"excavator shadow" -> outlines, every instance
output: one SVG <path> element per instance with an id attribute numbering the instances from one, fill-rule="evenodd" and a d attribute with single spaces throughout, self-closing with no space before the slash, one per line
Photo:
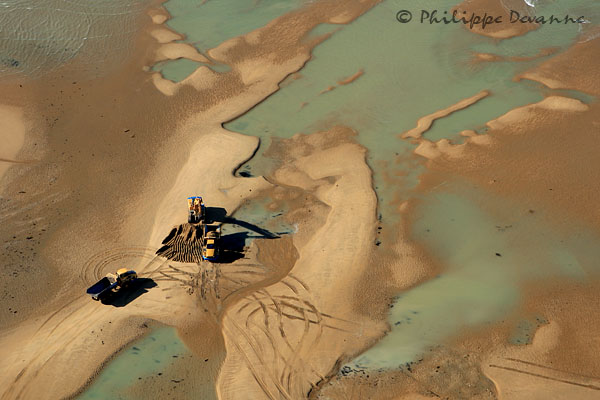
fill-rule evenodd
<path id="1" fill-rule="evenodd" d="M 221 237 L 221 255 L 216 263 L 232 263 L 239 259 L 244 258 L 245 242 L 248 237 L 248 232 L 237 232 L 239 233 L 228 234 Z"/>
<path id="2" fill-rule="evenodd" d="M 205 218 L 207 222 L 208 223 L 212 223 L 219 222 L 223 223 L 227 217 L 227 212 L 225 208 L 219 207 L 205 207 Z"/>
<path id="3" fill-rule="evenodd" d="M 223 235 L 221 238 L 221 254 L 219 258 L 215 263 L 231 263 L 239 259 L 244 258 L 244 250 L 248 239 L 271 239 L 278 238 L 279 235 L 262 228 L 251 223 L 228 216 L 226 209 L 219 207 L 206 207 L 206 218 L 209 223 L 219 222 L 219 223 L 236 225 L 249 231 L 250 232 L 239 232 Z"/>
<path id="4" fill-rule="evenodd" d="M 129 304 L 145 293 L 147 293 L 149 289 L 157 286 L 156 282 L 150 278 L 139 278 L 128 287 L 116 293 L 111 297 L 107 299 L 102 301 L 103 304 L 110 305 L 114 307 L 123 307 Z"/>
<path id="5" fill-rule="evenodd" d="M 218 222 L 228 224 L 232 224 L 237 225 L 243 228 L 258 234 L 260 238 L 268 238 L 270 239 L 279 237 L 279 235 L 262 228 L 251 223 L 228 216 L 225 208 L 219 207 L 206 207 L 206 218 L 208 223 Z"/>

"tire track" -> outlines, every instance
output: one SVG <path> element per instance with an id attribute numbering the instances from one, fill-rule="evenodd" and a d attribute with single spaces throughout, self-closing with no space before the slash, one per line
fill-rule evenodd
<path id="1" fill-rule="evenodd" d="M 586 388 L 594 390 L 600 391 L 600 386 L 589 384 L 585 384 L 577 382 L 564 379 L 556 378 L 549 376 L 535 373 L 514 368 L 496 365 L 494 364 L 489 364 L 489 367 L 494 368 L 502 369 L 510 371 L 524 374 L 544 379 L 563 383 L 567 384 Z"/>
<path id="2" fill-rule="evenodd" d="M 248 344 L 256 357 L 259 361 L 261 365 L 265 368 L 265 371 L 269 371 L 268 364 L 265 361 L 261 355 L 260 348 L 259 350 L 260 345 L 254 342 L 253 338 L 241 327 L 239 325 L 234 319 L 230 319 L 231 322 L 245 339 Z M 286 400 L 291 400 L 292 398 L 286 390 L 280 383 L 277 378 L 270 371 L 269 373 L 269 377 L 280 393 Z M 246 354 L 240 349 L 247 359 L 249 368 L 253 370 L 252 364 Z M 258 374 L 253 373 L 256 380 Z M 235 336 L 231 336 L 232 341 Z"/>
<path id="3" fill-rule="evenodd" d="M 115 272 L 113 271 L 107 271 L 109 265 L 127 259 L 148 259 L 152 261 L 142 269 L 146 269 L 149 264 L 155 259 L 154 253 L 154 249 L 144 246 L 130 246 L 126 247 L 112 248 L 96 254 L 91 257 L 85 262 L 82 270 L 80 271 L 79 276 L 83 283 L 87 284 L 91 281 L 96 281 L 100 279 L 108 272 Z"/>
<path id="4" fill-rule="evenodd" d="M 68 338 L 76 337 L 90 327 L 80 323 L 94 314 L 106 313 L 108 309 L 99 309 L 95 307 L 90 307 L 91 303 L 86 304 L 82 302 L 81 306 L 75 307 L 77 302 L 84 300 L 83 295 L 66 303 L 48 317 L 37 329 L 30 340 L 30 343 L 44 343 L 46 348 L 50 348 L 61 341 L 66 342 L 48 355 L 42 351 L 38 351 L 36 355 L 28 361 L 18 374 L 12 386 L 2 394 L 2 399 L 15 393 L 15 384 L 29 371 L 31 367 L 43 357 L 47 357 L 45 362 L 33 373 L 33 379 L 38 375 L 50 359 L 61 353 L 71 343 Z M 95 275 L 113 261 L 130 257 L 153 258 L 141 270 L 145 270 L 160 258 L 153 255 L 154 250 L 147 247 L 137 246 L 139 247 L 128 247 L 106 250 L 91 257 L 84 265 L 84 270 L 80 274 L 80 278 L 84 276 Z M 54 334 L 65 325 L 63 324 L 74 317 L 78 318 L 73 322 L 59 335 Z M 66 312 L 53 326 L 47 326 L 57 317 Z M 22 387 L 14 398 L 19 398 L 27 387 Z M 166 260 L 156 270 L 148 272 L 152 274 L 163 266 Z M 74 307 L 70 311 L 69 307 Z"/>

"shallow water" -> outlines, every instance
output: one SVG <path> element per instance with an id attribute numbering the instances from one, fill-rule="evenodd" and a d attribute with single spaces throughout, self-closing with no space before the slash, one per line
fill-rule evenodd
<path id="1" fill-rule="evenodd" d="M 229 70 L 229 66 L 222 64 L 208 64 L 183 58 L 159 62 L 152 67 L 152 71 L 160 71 L 163 77 L 174 82 L 179 82 L 186 78 L 201 66 L 206 66 L 216 72 L 225 72 Z"/>
<path id="2" fill-rule="evenodd" d="M 577 25 L 545 26 L 524 36 L 502 41 L 474 35 L 457 25 L 398 24 L 394 14 L 401 9 L 451 9 L 453 1 L 422 1 L 418 7 L 406 1 L 388 1 L 379 5 L 351 24 L 342 28 L 313 51 L 313 58 L 302 70 L 300 79 L 286 82 L 282 89 L 248 113 L 227 125 L 227 129 L 264 138 L 266 144 L 271 136 L 290 137 L 297 133 L 310 133 L 342 124 L 356 129 L 358 141 L 369 150 L 369 162 L 374 172 L 374 182 L 384 223 L 393 224 L 397 219 L 394 200 L 410 198 L 423 168 L 410 157 L 415 145 L 398 138 L 398 134 L 414 127 L 419 118 L 456 103 L 485 89 L 492 94 L 474 105 L 435 122 L 425 137 L 435 141 L 445 137 L 459 142 L 459 132 L 468 128 L 485 132 L 484 123 L 516 107 L 539 101 L 551 91 L 532 81 L 513 81 L 515 76 L 548 57 L 535 57 L 528 61 L 473 62 L 474 52 L 492 53 L 505 57 L 534 57 L 547 47 L 566 48 L 575 41 L 580 29 Z M 400 295 L 390 314 L 391 332 L 377 345 L 348 365 L 354 367 L 387 368 L 413 361 L 429 348 L 442 342 L 463 329 L 496 321 L 519 304 L 521 284 L 527 280 L 558 276 L 580 279 L 587 274 L 582 265 L 592 265 L 593 244 L 597 239 L 590 236 L 571 238 L 559 237 L 537 217 L 508 223 L 481 210 L 491 199 L 481 202 L 485 194 L 472 190 L 450 194 L 441 192 L 426 195 L 413 234 L 444 266 L 444 272 L 438 277 Z M 535 12 L 546 14 L 566 12 L 565 2 L 541 2 Z M 266 164 L 259 154 L 243 168 L 250 173 L 263 173 Z M 518 205 L 507 203 L 495 204 L 498 210 L 510 216 Z M 569 2 L 568 7 L 590 11 L 591 1 Z M 348 86 L 335 83 L 360 71 L 365 73 Z M 562 91 L 588 101 L 593 99 L 575 92 Z M 333 85 L 335 90 L 323 91 Z"/>
<path id="3" fill-rule="evenodd" d="M 414 145 L 398 139 L 397 135 L 415 126 L 418 119 L 486 89 L 493 93 L 478 103 L 447 118 L 436 121 L 431 131 L 424 135 L 435 140 L 443 137 L 458 139 L 460 130 L 481 128 L 485 122 L 501 115 L 513 108 L 543 99 L 541 86 L 527 81 L 514 82 L 512 77 L 534 64 L 509 62 L 472 64 L 473 51 L 490 52 L 506 56 L 535 55 L 543 48 L 555 46 L 565 48 L 574 40 L 578 32 L 578 26 L 547 26 L 524 36 L 500 42 L 474 34 L 457 25 L 399 24 L 394 17 L 401 8 L 450 9 L 455 1 L 422 1 L 418 8 L 408 1 L 386 1 L 338 31 L 313 50 L 313 58 L 301 71 L 302 78 L 288 82 L 282 89 L 248 113 L 226 125 L 227 129 L 267 139 L 272 136 L 289 137 L 297 133 L 310 133 L 340 124 L 351 127 L 358 132 L 358 141 L 367 147 L 383 216 L 392 216 L 394 212 L 389 203 L 399 188 L 408 189 L 416 184 L 418 171 L 405 155 L 413 151 Z M 349 85 L 337 85 L 338 81 L 354 74 L 362 69 L 365 74 Z M 401 177 L 386 182 L 384 172 Z M 393 170 L 382 168 L 383 163 L 396 162 Z M 249 162 L 251 171 L 253 163 L 265 163 L 257 158 Z M 337 86 L 334 90 L 321 93 L 331 85 Z M 589 0 L 576 3 L 590 4 Z"/>
<path id="4" fill-rule="evenodd" d="M 242 2 L 235 0 L 221 0 L 217 1 L 209 0 L 170 0 L 162 4 L 170 15 L 170 19 L 166 22 L 167 26 L 181 34 L 185 35 L 183 42 L 191 44 L 204 54 L 210 49 L 215 47 L 227 40 L 252 31 L 265 25 L 274 19 L 305 4 L 309 0 L 264 0 L 252 2 Z M 161 71 L 165 78 L 177 82 L 186 78 L 193 70 L 189 60 L 174 60 L 165 62 L 162 67 L 154 68 Z M 218 72 L 226 71 L 226 66 L 218 64 L 208 66 Z"/>
<path id="5" fill-rule="evenodd" d="M 538 328 L 549 323 L 544 317 L 538 315 L 534 315 L 519 321 L 514 328 L 511 336 L 509 339 L 509 343 L 515 345 L 525 345 L 533 343 L 533 338 Z"/>
<path id="6" fill-rule="evenodd" d="M 102 399 L 131 399 L 127 391 L 141 379 L 150 375 L 160 373 L 166 369 L 175 358 L 190 352 L 178 337 L 174 328 L 168 327 L 155 328 L 151 333 L 135 342 L 120 354 L 106 366 L 88 389 L 77 398 L 81 400 Z"/>
<path id="7" fill-rule="evenodd" d="M 600 272 L 594 260 L 600 257 L 600 251 L 597 247 L 598 238 L 580 228 L 577 235 L 559 234 L 547 224 L 541 211 L 531 213 L 522 205 L 493 197 L 480 190 L 462 185 L 447 185 L 427 195 L 416 211 L 418 215 L 412 235 L 443 263 L 445 269 L 439 276 L 399 295 L 390 312 L 389 322 L 392 327 L 391 332 L 375 346 L 348 365 L 353 368 L 393 368 L 416 360 L 424 352 L 467 327 L 475 327 L 495 322 L 516 306 L 520 299 L 521 288 L 524 283 L 551 277 L 580 280 Z M 533 327 L 522 321 L 509 341 L 520 344 L 531 338 Z"/>
<path id="8" fill-rule="evenodd" d="M 55 69 L 76 58 L 80 63 L 79 72 L 85 75 L 99 75 L 119 65 L 120 60 L 124 59 L 132 43 L 132 37 L 140 27 L 140 17 L 150 2 L 146 0 L 97 0 L 93 1 L 81 0 L 3 0 L 0 5 L 0 79 L 21 79 L 38 77 Z"/>

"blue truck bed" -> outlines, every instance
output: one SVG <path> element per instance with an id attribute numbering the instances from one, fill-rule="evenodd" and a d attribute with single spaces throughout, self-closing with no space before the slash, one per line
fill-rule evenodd
<path id="1" fill-rule="evenodd" d="M 95 300 L 99 300 L 105 295 L 111 292 L 113 288 L 117 286 L 118 282 L 111 283 L 107 277 L 104 277 L 96 283 L 87 289 L 86 293 L 90 295 Z"/>

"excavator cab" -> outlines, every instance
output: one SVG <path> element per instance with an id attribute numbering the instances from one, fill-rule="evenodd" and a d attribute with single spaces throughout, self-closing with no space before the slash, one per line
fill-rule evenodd
<path id="1" fill-rule="evenodd" d="M 205 206 L 202 197 L 198 196 L 188 197 L 188 223 L 192 224 L 199 223 L 204 220 L 205 214 Z"/>
<path id="2" fill-rule="evenodd" d="M 137 274 L 134 270 L 130 270 L 126 268 L 122 268 L 117 271 L 117 280 L 120 286 L 126 286 L 130 283 L 137 279 Z"/>

